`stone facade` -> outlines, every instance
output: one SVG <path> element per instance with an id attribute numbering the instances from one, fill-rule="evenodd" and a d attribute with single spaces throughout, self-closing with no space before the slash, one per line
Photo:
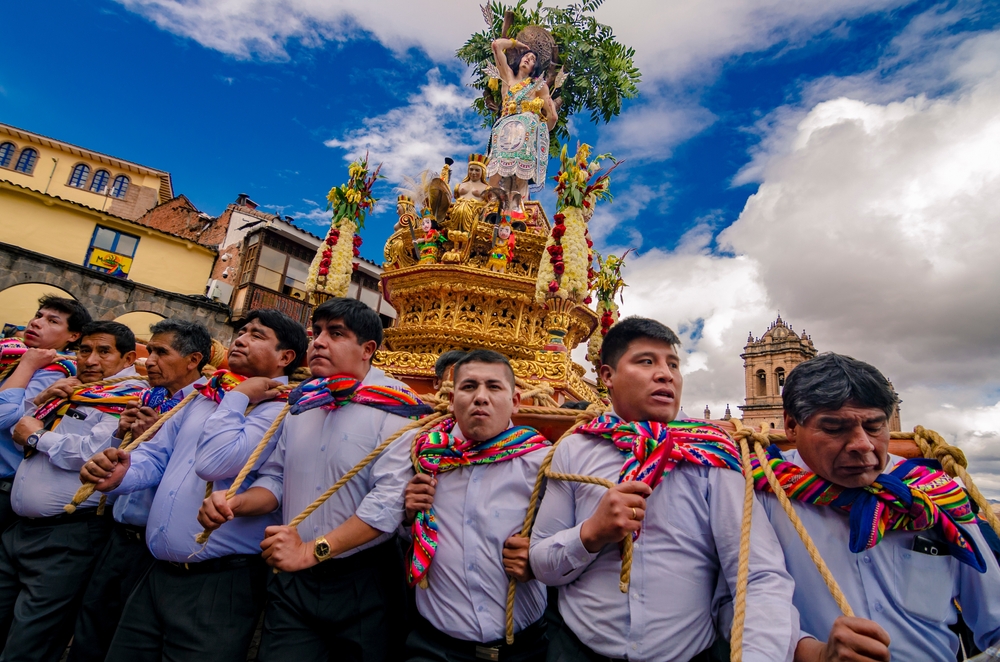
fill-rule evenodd
<path id="1" fill-rule="evenodd" d="M 95 319 L 112 320 L 126 313 L 139 311 L 156 313 L 165 317 L 174 317 L 199 322 L 206 326 L 214 337 L 225 344 L 230 342 L 234 331 L 227 323 L 229 316 L 229 307 L 202 297 L 178 294 L 107 275 L 81 266 L 5 243 L 0 243 L 0 290 L 23 283 L 46 283 L 66 291 L 86 306 Z"/>

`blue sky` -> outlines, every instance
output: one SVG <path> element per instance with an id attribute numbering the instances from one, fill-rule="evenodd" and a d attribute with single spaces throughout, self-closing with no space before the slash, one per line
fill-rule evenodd
<path id="1" fill-rule="evenodd" d="M 882 368 L 903 396 L 902 424 L 932 426 L 963 447 L 982 473 L 985 490 L 1000 497 L 1000 231 L 1000 7 L 985 1 L 829 0 L 808 3 L 789 0 L 607 0 L 597 15 L 636 51 L 643 79 L 639 95 L 611 125 L 596 127 L 576 117 L 574 136 L 627 160 L 614 177 L 615 202 L 599 209 L 590 227 L 600 250 L 638 249 L 628 259 L 624 311 L 657 317 L 681 332 L 686 352 L 684 400 L 689 412 L 741 404 L 744 389 L 741 351 L 749 333 L 760 336 L 777 313 L 810 333 L 818 348 L 852 354 Z M 476 3 L 456 0 L 323 0 L 101 0 L 87 3 L 6 3 L 4 56 L 0 61 L 0 121 L 172 172 L 175 190 L 212 215 L 243 193 L 320 235 L 326 228 L 325 192 L 345 179 L 347 158 L 370 150 L 391 178 L 378 189 L 386 202 L 364 230 L 363 256 L 377 261 L 393 222 L 393 188 L 401 177 L 484 148 L 486 136 L 469 106 L 468 72 L 452 54 L 482 23 Z M 541 197 L 553 213 L 551 192 Z"/>

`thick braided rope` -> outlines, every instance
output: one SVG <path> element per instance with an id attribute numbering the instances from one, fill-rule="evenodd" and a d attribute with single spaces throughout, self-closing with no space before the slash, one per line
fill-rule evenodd
<path id="1" fill-rule="evenodd" d="M 379 456 L 386 448 L 408 431 L 419 428 L 423 431 L 431 427 L 445 417 L 447 413 L 437 412 L 424 418 L 415 420 L 402 427 L 377 446 L 356 465 L 346 473 L 332 486 L 290 522 L 288 526 L 296 527 L 331 497 L 341 488 Z"/>
<path id="2" fill-rule="evenodd" d="M 250 472 L 289 412 L 291 405 L 285 404 L 254 449 L 226 492 L 226 499 L 230 500 L 235 496 Z M 196 542 L 203 545 L 207 543 L 211 534 L 210 530 L 206 529 L 196 536 Z M 214 483 L 209 480 L 206 484 L 205 499 L 210 498 L 214 488 Z"/>
<path id="3" fill-rule="evenodd" d="M 854 616 L 853 610 L 819 552 L 805 527 L 795 511 L 771 467 L 764 448 L 771 442 L 770 435 L 763 433 L 756 433 L 751 429 L 746 427 L 737 419 L 733 419 L 737 429 L 734 437 L 742 443 L 749 439 L 753 440 L 755 454 L 773 492 L 796 531 L 833 598 L 844 615 L 850 617 Z"/>
<path id="4" fill-rule="evenodd" d="M 990 504 L 978 489 L 966 469 L 968 464 L 964 453 L 958 448 L 949 444 L 935 431 L 926 429 L 921 426 L 916 426 L 911 436 L 925 458 L 934 459 L 938 461 L 946 473 L 953 477 L 960 479 L 968 493 L 979 507 L 979 515 L 985 519 L 996 533 L 1000 536 L 1000 520 Z"/>
<path id="5" fill-rule="evenodd" d="M 572 410 L 562 410 L 574 412 L 577 421 L 561 435 L 552 446 L 541 464 L 534 484 L 520 536 L 529 539 L 536 515 L 542 486 L 551 464 L 555 450 L 561 441 L 576 432 L 577 428 L 595 418 L 604 412 L 604 407 L 599 405 L 591 405 L 586 411 Z M 511 577 L 508 586 L 505 616 L 506 636 L 506 641 L 509 646 L 514 643 L 514 609 L 517 581 Z"/>
<path id="6" fill-rule="evenodd" d="M 131 435 L 127 434 L 119 448 L 126 452 L 130 452 L 143 442 L 150 438 L 173 416 L 181 410 L 199 394 L 198 390 L 193 390 L 169 411 L 160 416 L 146 431 L 135 440 L 131 440 Z M 95 491 L 95 483 L 85 483 L 78 489 L 71 502 L 64 507 L 65 512 L 73 513 L 79 505 L 85 502 Z"/>
<path id="7" fill-rule="evenodd" d="M 741 525 L 736 592 L 734 599 L 734 612 L 730 640 L 730 662 L 742 662 L 743 640 L 745 624 L 747 589 L 749 573 L 750 540 L 754 494 L 754 484 L 748 441 L 743 437 L 738 440 L 745 483 L 743 510 Z"/>

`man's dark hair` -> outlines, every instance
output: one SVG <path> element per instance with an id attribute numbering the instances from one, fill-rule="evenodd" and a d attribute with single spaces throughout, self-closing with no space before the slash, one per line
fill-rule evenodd
<path id="1" fill-rule="evenodd" d="M 244 326 L 255 320 L 275 333 L 277 340 L 277 350 L 293 350 L 296 358 L 284 368 L 284 373 L 289 376 L 297 369 L 306 353 L 308 346 L 308 339 L 303 326 L 284 313 L 273 309 L 255 309 L 248 314 L 244 322 Z"/>
<path id="2" fill-rule="evenodd" d="M 515 387 L 515 376 L 509 360 L 506 356 L 492 350 L 476 349 L 467 353 L 454 363 L 453 374 L 454 380 L 457 386 L 458 380 L 458 374 L 461 367 L 467 364 L 474 363 L 483 363 L 506 366 L 506 370 L 509 375 L 512 392 Z"/>
<path id="3" fill-rule="evenodd" d="M 92 321 L 92 317 L 85 307 L 79 302 L 74 299 L 61 297 L 52 294 L 48 294 L 41 297 L 38 301 L 38 309 L 50 309 L 61 313 L 67 316 L 67 327 L 70 332 L 81 332 L 86 325 Z"/>
<path id="4" fill-rule="evenodd" d="M 179 353 L 185 356 L 198 352 L 202 354 L 202 359 L 198 366 L 199 371 L 210 361 L 212 349 L 212 340 L 209 332 L 202 324 L 176 319 L 164 319 L 150 326 L 150 331 L 152 335 L 169 333 L 173 334 L 171 347 Z"/>
<path id="5" fill-rule="evenodd" d="M 381 321 L 377 313 L 367 305 L 358 300 L 348 298 L 336 297 L 330 299 L 319 306 L 313 312 L 312 321 L 314 325 L 318 323 L 333 320 L 340 320 L 356 337 L 359 345 L 374 340 L 379 347 L 383 340 L 383 329 Z"/>
<path id="6" fill-rule="evenodd" d="M 601 363 L 616 369 L 618 362 L 627 350 L 630 344 L 636 340 L 646 338 L 660 341 L 673 346 L 680 346 L 680 341 L 676 334 L 669 328 L 656 320 L 635 316 L 630 316 L 613 325 L 609 330 L 603 341 L 601 351 Z"/>
<path id="7" fill-rule="evenodd" d="M 798 424 L 803 424 L 813 415 L 823 410 L 834 411 L 851 402 L 863 407 L 879 409 L 889 418 L 900 400 L 886 377 L 872 365 L 848 356 L 827 352 L 796 365 L 787 376 L 782 393 L 783 408 Z"/>
<path id="8" fill-rule="evenodd" d="M 101 334 L 105 334 L 113 336 L 115 340 L 115 346 L 118 352 L 123 356 L 128 353 L 136 350 L 136 341 L 133 331 L 127 326 L 118 322 L 98 320 L 88 323 L 82 330 L 81 338 L 93 335 Z"/>
<path id="9" fill-rule="evenodd" d="M 443 380 L 448 369 L 454 365 L 466 355 L 466 352 L 461 350 L 450 350 L 441 354 L 435 362 L 435 375 L 438 380 Z"/>

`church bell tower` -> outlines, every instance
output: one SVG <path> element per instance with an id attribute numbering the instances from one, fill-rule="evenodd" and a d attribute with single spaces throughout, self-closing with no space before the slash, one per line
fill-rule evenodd
<path id="1" fill-rule="evenodd" d="M 750 334 L 742 356 L 744 360 L 746 395 L 745 405 L 740 406 L 744 424 L 759 430 L 761 425 L 770 429 L 783 429 L 783 411 L 781 394 L 786 376 L 796 365 L 815 356 L 817 352 L 810 337 L 803 331 L 801 335 L 796 334 L 779 316 L 762 336 L 756 339 Z"/>

